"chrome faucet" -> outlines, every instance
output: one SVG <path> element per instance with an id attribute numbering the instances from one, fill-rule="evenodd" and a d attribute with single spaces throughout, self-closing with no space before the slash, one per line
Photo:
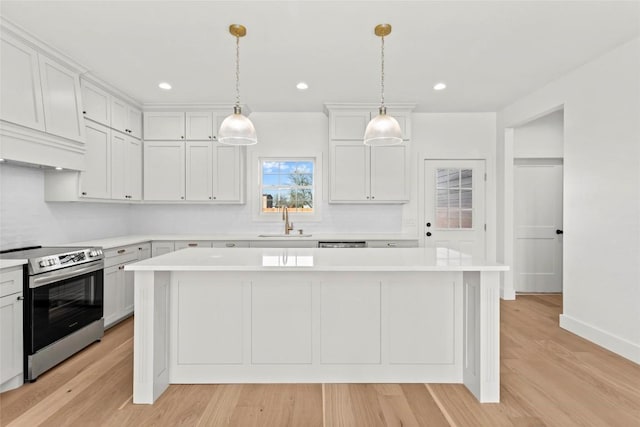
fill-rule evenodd
<path id="1" fill-rule="evenodd" d="M 284 224 L 284 233 L 285 235 L 289 235 L 291 230 L 293 230 L 293 223 L 289 223 L 289 219 L 288 208 L 284 205 L 283 210 L 282 218 L 285 223 Z"/>

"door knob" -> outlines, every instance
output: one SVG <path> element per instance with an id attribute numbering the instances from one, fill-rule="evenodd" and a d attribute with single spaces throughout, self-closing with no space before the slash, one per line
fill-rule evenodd
<path id="1" fill-rule="evenodd" d="M 428 237 L 429 237 L 433 234 L 431 232 L 427 232 L 426 235 Z"/>
<path id="2" fill-rule="evenodd" d="M 426 227 L 431 227 L 431 223 L 429 222 L 427 222 L 426 225 Z"/>
<path id="3" fill-rule="evenodd" d="M 557 235 L 559 235 L 563 234 L 563 230 L 557 229 L 556 232 Z"/>

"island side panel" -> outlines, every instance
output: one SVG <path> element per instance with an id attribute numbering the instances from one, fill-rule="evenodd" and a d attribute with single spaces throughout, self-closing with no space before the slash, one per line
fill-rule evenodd
<path id="1" fill-rule="evenodd" d="M 489 271 L 477 271 L 475 272 L 464 272 L 463 277 L 464 310 L 463 363 L 463 380 L 465 385 L 476 397 L 481 403 L 488 403 L 499 402 L 500 396 L 500 329 L 499 272 Z"/>
<path id="2" fill-rule="evenodd" d="M 299 271 L 241 272 L 182 272 L 173 272 L 171 286 L 171 383 L 236 383 L 355 382 L 435 382 L 462 383 L 462 272 L 303 272 Z M 201 324 L 198 334 L 200 343 L 192 339 L 193 328 L 188 325 Z M 340 346 L 350 339 L 357 341 L 361 347 Z M 415 300 L 408 308 L 405 303 L 407 292 Z M 389 346 L 398 344 L 403 346 L 392 352 Z M 233 347 L 234 358 L 225 357 Z M 234 352 L 240 349 L 242 342 L 242 356 Z M 442 322 L 454 323 L 443 328 Z M 408 331 L 400 331 L 404 326 L 411 327 Z M 414 346 L 412 340 L 423 341 Z"/>
<path id="3" fill-rule="evenodd" d="M 170 272 L 135 271 L 134 281 L 135 291 L 134 352 L 133 404 L 153 404 L 158 397 L 165 391 L 169 384 L 169 294 Z"/>

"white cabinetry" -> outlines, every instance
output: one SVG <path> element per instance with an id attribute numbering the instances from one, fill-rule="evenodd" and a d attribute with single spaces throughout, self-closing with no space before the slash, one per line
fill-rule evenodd
<path id="1" fill-rule="evenodd" d="M 294 240 L 294 238 L 291 238 L 287 240 L 264 240 L 250 241 L 249 243 L 251 248 L 317 248 L 318 244 L 318 241 L 302 240 Z"/>
<path id="2" fill-rule="evenodd" d="M 144 141 L 144 194 L 145 200 L 158 201 L 179 201 L 185 199 L 185 146 L 183 142 L 179 141 Z"/>
<path id="3" fill-rule="evenodd" d="M 130 135 L 136 138 L 140 139 L 142 135 L 142 127 L 141 123 L 142 119 L 142 114 L 140 110 L 123 101 L 120 99 L 113 97 L 111 100 L 111 128 Z"/>
<path id="4" fill-rule="evenodd" d="M 409 201 L 409 166 L 411 127 L 410 117 L 411 107 L 388 108 L 388 113 L 398 120 L 403 132 L 404 143 L 395 146 L 373 147 L 364 145 L 363 138 L 366 126 L 371 118 L 378 114 L 377 110 L 354 107 L 327 105 L 329 117 L 329 160 L 330 176 L 329 203 L 405 203 Z"/>
<path id="5" fill-rule="evenodd" d="M 140 140 L 117 132 L 113 132 L 111 140 L 112 158 L 112 171 L 111 175 L 112 195 L 112 199 L 129 200 L 141 200 L 142 192 L 142 144 Z"/>
<path id="6" fill-rule="evenodd" d="M 235 240 L 237 241 L 212 241 L 212 247 L 215 248 L 246 248 L 250 247 L 250 242 L 248 241 L 241 241 Z"/>
<path id="7" fill-rule="evenodd" d="M 174 243 L 174 247 L 176 251 L 181 249 L 188 248 L 194 248 L 198 247 L 205 248 L 211 248 L 212 246 L 212 242 L 210 241 L 177 241 Z"/>
<path id="8" fill-rule="evenodd" d="M 82 97 L 83 107 L 83 115 L 86 118 L 107 126 L 111 126 L 111 98 L 108 93 L 95 85 L 85 80 L 81 80 Z"/>
<path id="9" fill-rule="evenodd" d="M 0 271 L 0 393 L 23 385 L 23 299 L 22 266 L 4 269 Z"/>
<path id="10" fill-rule="evenodd" d="M 192 111 L 188 112 L 144 112 L 144 140 L 194 140 L 196 141 L 216 140 L 217 130 L 217 113 L 209 111 Z"/>
<path id="11" fill-rule="evenodd" d="M 367 241 L 367 247 L 372 248 L 414 248 L 419 246 L 417 238 L 416 240 L 377 240 Z"/>
<path id="12" fill-rule="evenodd" d="M 38 59 L 38 53 L 33 49 L 2 33 L 2 38 L 0 42 L 0 80 L 1 84 L 0 89 L 0 119 L 38 130 L 45 130 L 44 116 Z"/>
<path id="13" fill-rule="evenodd" d="M 144 138 L 146 141 L 157 140 L 185 140 L 185 112 L 144 112 Z"/>
<path id="14" fill-rule="evenodd" d="M 86 124 L 86 151 L 85 155 L 86 163 L 85 170 L 80 173 L 80 196 L 84 198 L 90 198 L 107 199 L 111 198 L 111 156 L 112 148 L 111 133 L 110 129 L 105 126 L 87 121 Z"/>
<path id="15" fill-rule="evenodd" d="M 185 143 L 186 157 L 186 200 L 195 201 L 203 201 L 212 200 L 212 186 L 213 182 L 212 177 L 212 147 L 210 142 L 206 141 L 188 141 Z"/>
<path id="16" fill-rule="evenodd" d="M 127 272 L 123 269 L 126 265 L 149 257 L 151 247 L 150 243 L 140 243 L 142 244 L 114 248 L 105 251 L 104 288 L 104 318 L 105 328 L 112 326 L 116 323 L 132 314 L 134 310 L 134 277 L 133 272 Z"/>
<path id="17" fill-rule="evenodd" d="M 80 170 L 84 164 L 84 125 L 82 117 L 82 110 L 79 75 L 75 67 L 61 60 L 56 62 L 54 53 L 34 48 L 24 37 L 18 36 L 19 31 L 10 28 L 3 22 L 0 52 L 0 135 L 2 142 L 0 149 L 0 157 L 22 162 Z"/>
<path id="18" fill-rule="evenodd" d="M 244 202 L 244 194 L 243 190 L 244 176 L 244 160 L 246 155 L 244 147 L 237 147 L 213 143 L 212 158 L 213 169 L 212 172 L 212 196 L 214 202 L 221 202 L 240 203 Z"/>
<path id="19" fill-rule="evenodd" d="M 172 252 L 175 250 L 175 245 L 173 241 L 153 241 L 151 244 L 151 249 L 152 257 L 154 257 Z"/>

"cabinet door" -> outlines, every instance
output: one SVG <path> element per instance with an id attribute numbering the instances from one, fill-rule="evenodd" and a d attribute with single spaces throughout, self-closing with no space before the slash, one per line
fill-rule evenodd
<path id="1" fill-rule="evenodd" d="M 81 93 L 79 75 L 43 55 L 38 55 L 39 59 L 42 94 L 46 132 L 81 142 L 85 142 L 84 123 L 82 112 Z"/>
<path id="2" fill-rule="evenodd" d="M 126 198 L 130 200 L 142 200 L 142 142 L 134 137 L 126 136 L 125 139 L 125 144 L 124 173 L 125 179 L 124 186 Z"/>
<path id="3" fill-rule="evenodd" d="M 104 303 L 103 314 L 105 327 L 109 327 L 119 320 L 122 314 L 123 300 L 123 292 L 124 274 L 123 265 L 118 265 L 104 269 L 104 286 L 103 299 Z"/>
<path id="4" fill-rule="evenodd" d="M 358 111 L 352 112 L 344 111 L 330 112 L 331 118 L 330 139 L 335 140 L 340 140 L 363 141 L 365 130 L 370 119 L 370 115 L 369 111 Z"/>
<path id="5" fill-rule="evenodd" d="M 244 153 L 242 147 L 227 146 L 215 143 L 213 149 L 213 200 L 220 202 L 242 202 L 242 188 L 243 164 L 242 157 Z"/>
<path id="6" fill-rule="evenodd" d="M 151 244 L 149 243 L 143 243 L 138 246 L 138 261 L 144 260 L 150 258 L 151 256 Z"/>
<path id="7" fill-rule="evenodd" d="M 188 248 L 194 248 L 198 247 L 203 248 L 211 248 L 212 246 L 212 242 L 210 241 L 199 241 L 195 240 L 197 241 L 176 241 L 175 244 L 175 249 L 176 251 L 181 249 Z"/>
<path id="8" fill-rule="evenodd" d="M 185 199 L 185 146 L 183 142 L 177 141 L 144 141 L 144 200 L 167 201 L 179 201 Z"/>
<path id="9" fill-rule="evenodd" d="M 152 253 L 152 257 L 154 257 L 172 252 L 176 249 L 173 241 L 155 241 L 151 243 Z"/>
<path id="10" fill-rule="evenodd" d="M 0 298 L 0 385 L 6 381 L 20 375 L 23 370 L 23 359 L 22 355 L 23 343 L 23 305 L 22 296 L 22 292 Z"/>
<path id="11" fill-rule="evenodd" d="M 188 141 L 185 143 L 186 155 L 186 200 L 201 201 L 207 201 L 212 199 L 212 143 L 207 141 L 199 142 Z"/>
<path id="12" fill-rule="evenodd" d="M 128 199 L 125 188 L 126 178 L 126 144 L 125 135 L 118 132 L 111 132 L 111 164 L 112 168 L 111 177 L 111 195 L 113 199 L 124 200 Z"/>
<path id="13" fill-rule="evenodd" d="M 111 198 L 111 166 L 112 158 L 111 149 L 112 145 L 111 138 L 111 131 L 105 126 L 87 121 L 86 124 L 86 148 L 85 159 L 86 169 L 80 173 L 80 193 L 81 197 L 107 199 Z"/>
<path id="14" fill-rule="evenodd" d="M 126 130 L 128 134 L 140 140 L 142 136 L 142 112 L 136 108 L 129 106 L 127 108 L 127 126 Z"/>
<path id="15" fill-rule="evenodd" d="M 0 106 L 0 119 L 42 131 L 45 131 L 44 116 L 38 59 L 36 51 L 22 44 L 3 33 L 0 42 Z"/>
<path id="16" fill-rule="evenodd" d="M 112 128 L 121 132 L 126 133 L 127 125 L 127 111 L 128 105 L 123 101 L 117 98 L 111 97 L 111 126 Z"/>
<path id="17" fill-rule="evenodd" d="M 362 143 L 332 143 L 330 163 L 330 201 L 365 201 L 369 200 L 369 175 L 370 173 L 369 148 Z"/>
<path id="18" fill-rule="evenodd" d="M 186 140 L 211 140 L 215 139 L 214 130 L 214 113 L 210 112 L 186 112 Z"/>
<path id="19" fill-rule="evenodd" d="M 144 112 L 144 140 L 185 140 L 185 112 Z"/>
<path id="20" fill-rule="evenodd" d="M 379 146 L 371 147 L 371 200 L 377 202 L 390 201 L 395 202 L 408 201 L 408 172 L 407 155 L 408 149 L 407 144 L 403 144 L 391 146 Z"/>
<path id="21" fill-rule="evenodd" d="M 81 81 L 83 113 L 84 117 L 92 120 L 107 126 L 111 126 L 110 116 L 111 102 L 110 95 L 105 91 L 90 83 L 83 80 Z"/>

